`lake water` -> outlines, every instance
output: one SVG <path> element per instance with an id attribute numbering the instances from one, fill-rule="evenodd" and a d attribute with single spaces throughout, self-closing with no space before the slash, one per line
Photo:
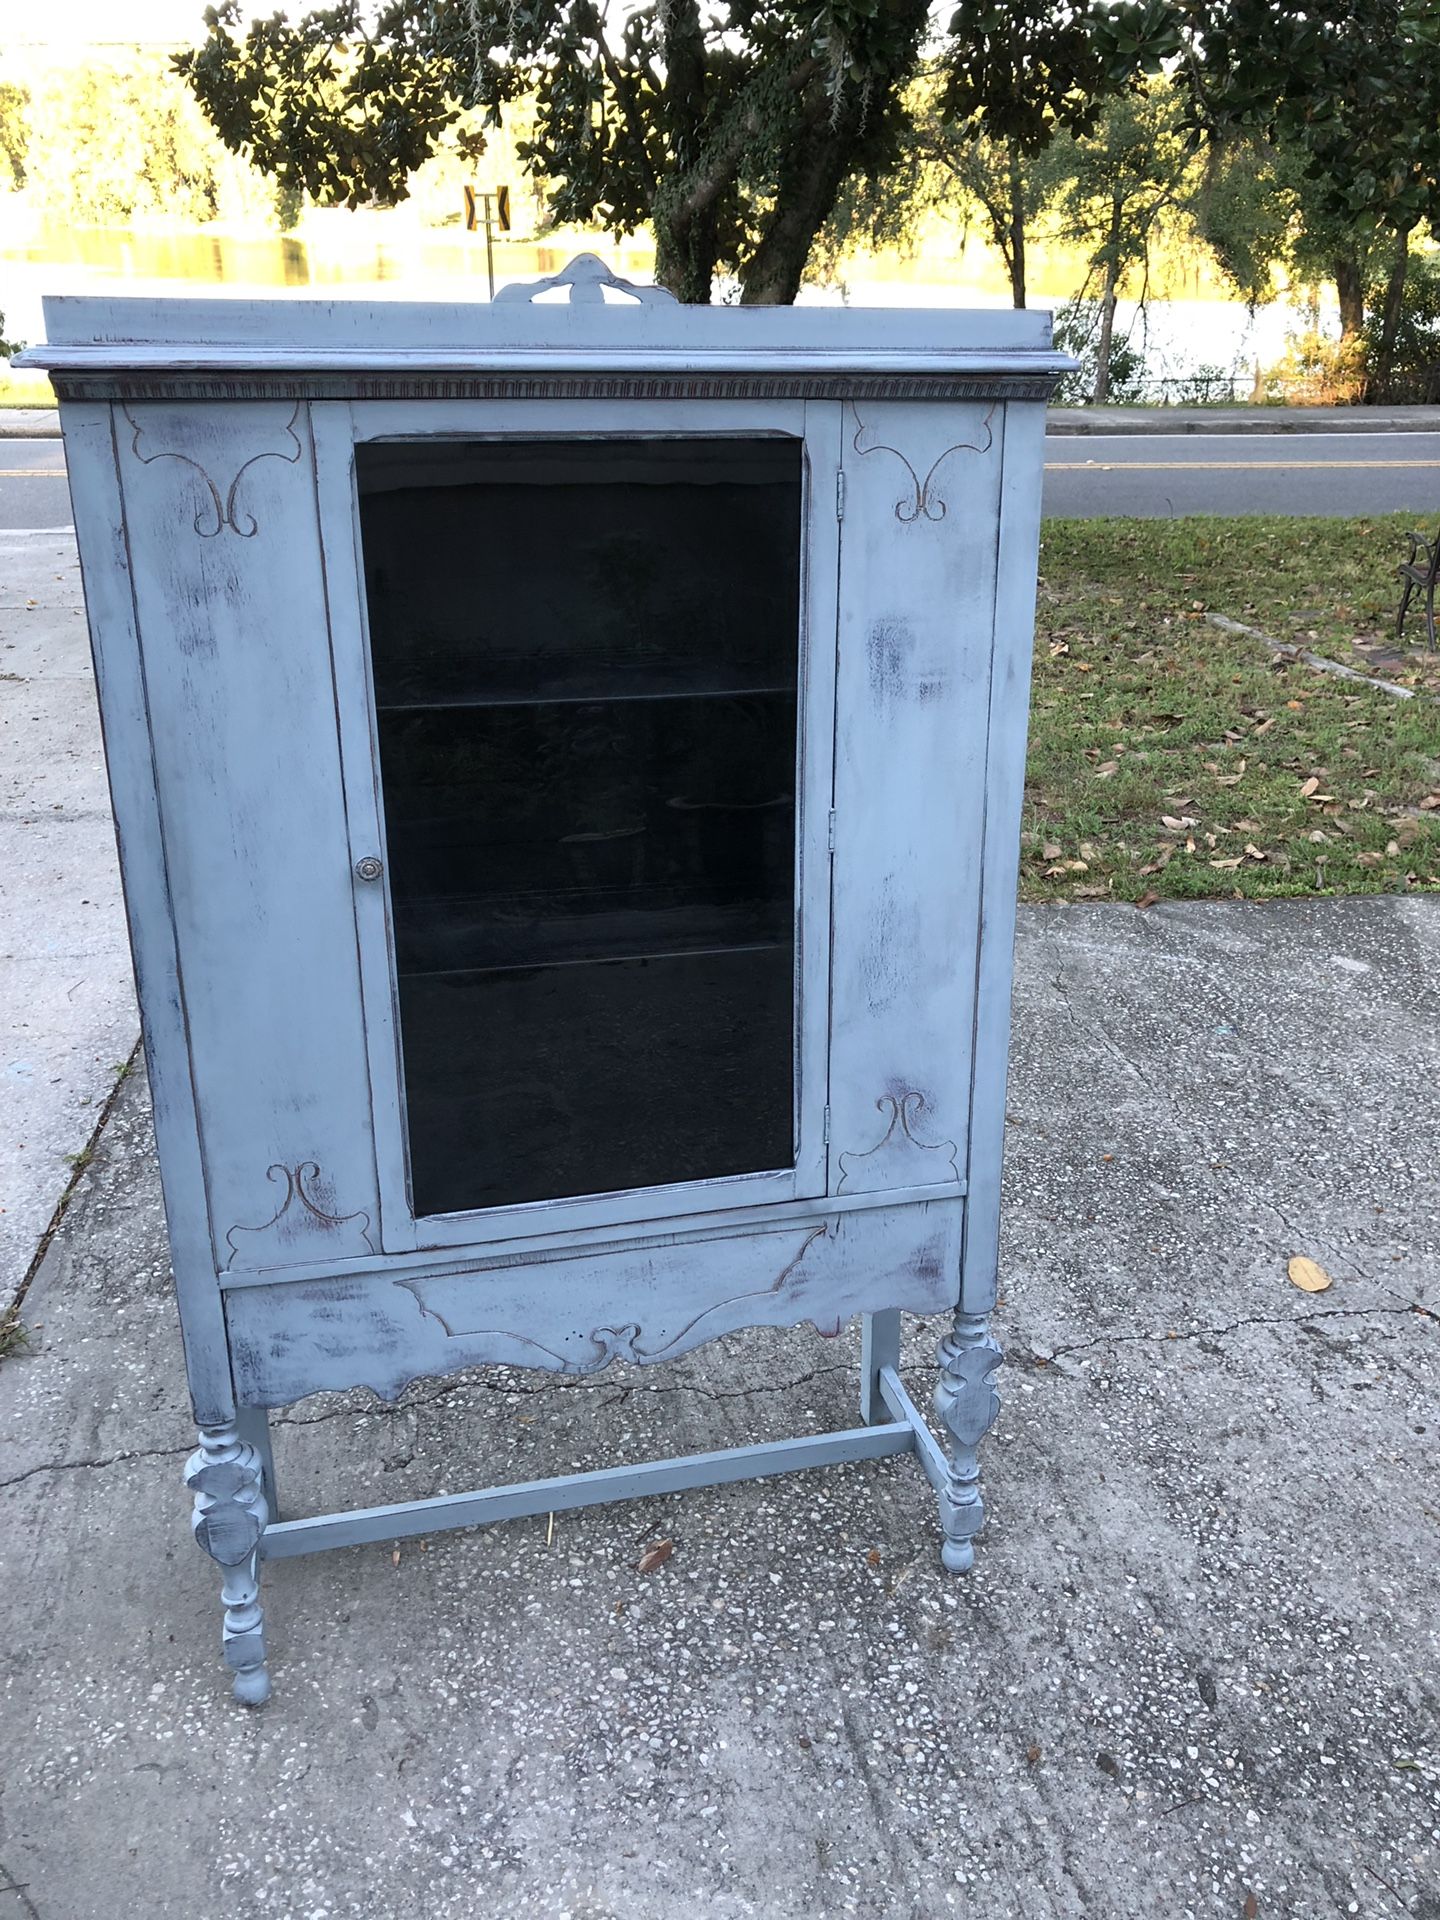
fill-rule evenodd
<path id="1" fill-rule="evenodd" d="M 40 300 L 44 293 L 271 295 L 462 300 L 488 298 L 484 235 L 424 227 L 403 209 L 307 217 L 303 235 L 137 228 L 52 228 L 0 218 L 0 302 L 7 338 L 33 341 L 44 336 Z M 1278 302 L 1252 314 L 1239 301 L 1174 299 L 1151 301 L 1137 333 L 1151 379 L 1180 379 L 1203 367 L 1235 375 L 1242 395 L 1257 362 L 1268 367 L 1280 358 L 1302 315 L 1292 306 Z M 842 285 L 804 290 L 802 302 L 872 306 L 999 308 L 1005 298 L 916 262 L 879 275 L 860 266 Z M 653 249 L 644 242 L 618 245 L 601 237 L 574 234 L 544 242 L 495 237 L 497 284 L 555 274 L 577 250 L 594 250 L 625 277 L 645 281 L 653 275 Z M 1121 307 L 1121 330 L 1134 321 L 1134 306 Z"/>

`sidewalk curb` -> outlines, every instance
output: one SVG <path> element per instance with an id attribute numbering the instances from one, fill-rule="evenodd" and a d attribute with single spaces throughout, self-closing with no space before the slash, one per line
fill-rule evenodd
<path id="1" fill-rule="evenodd" d="M 1316 653 L 1278 640 L 1259 629 L 1215 612 L 1207 612 L 1204 616 L 1207 623 L 1219 630 L 1257 640 L 1273 653 L 1293 657 L 1313 669 L 1365 685 L 1401 699 L 1416 698 L 1416 690 L 1364 673 Z"/>
<path id="2" fill-rule="evenodd" d="M 1329 433 L 1365 434 L 1440 431 L 1440 406 L 1418 406 L 1406 409 L 1237 407 L 1220 409 L 1154 408 L 1050 408 L 1047 417 L 1047 437 L 1155 435 L 1275 435 Z M 53 409 L 0 409 L 0 439 L 60 439 L 58 413 Z"/>
<path id="3" fill-rule="evenodd" d="M 1052 407 L 1047 414 L 1047 436 L 1152 435 L 1272 435 L 1333 433 L 1362 434 L 1410 432 L 1440 432 L 1440 405 L 1399 408 L 1322 407 L 1294 408 L 1244 406 L 1224 408 L 1074 408 Z"/>
<path id="4" fill-rule="evenodd" d="M 51 408 L 0 408 L 0 439 L 57 439 L 61 437 L 57 410 Z"/>

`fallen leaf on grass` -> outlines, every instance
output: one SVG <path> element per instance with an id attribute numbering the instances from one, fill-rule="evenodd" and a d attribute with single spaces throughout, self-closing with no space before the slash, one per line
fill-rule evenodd
<path id="1" fill-rule="evenodd" d="M 1175 832 L 1196 826 L 1198 822 L 1197 818 L 1187 815 L 1178 816 L 1166 814 L 1161 816 L 1162 825 Z"/>
<path id="2" fill-rule="evenodd" d="M 673 1540 L 666 1538 L 652 1545 L 643 1552 L 636 1564 L 636 1571 L 642 1574 L 649 1574 L 665 1564 L 673 1552 L 674 1546 Z"/>
<path id="3" fill-rule="evenodd" d="M 1311 775 L 1302 784 L 1300 790 L 1302 797 L 1307 797 L 1315 793 L 1320 789 L 1321 781 L 1317 776 Z"/>
<path id="4" fill-rule="evenodd" d="M 1143 910 L 1153 905 L 1160 899 L 1160 895 L 1152 889 L 1142 894 L 1136 902 L 1137 908 Z"/>
<path id="5" fill-rule="evenodd" d="M 1118 772 L 1118 763 L 1112 760 L 1103 763 L 1096 769 L 1097 777 L 1103 779 L 1111 777 Z"/>
<path id="6" fill-rule="evenodd" d="M 1224 870 L 1233 870 L 1239 868 L 1243 861 L 1243 856 L 1210 859 L 1209 863 L 1212 868 Z"/>
<path id="7" fill-rule="evenodd" d="M 1298 1288 L 1308 1293 L 1317 1293 L 1327 1290 L 1332 1284 L 1332 1278 L 1316 1261 L 1303 1256 L 1294 1256 L 1289 1260 L 1287 1270 L 1290 1281 Z"/>

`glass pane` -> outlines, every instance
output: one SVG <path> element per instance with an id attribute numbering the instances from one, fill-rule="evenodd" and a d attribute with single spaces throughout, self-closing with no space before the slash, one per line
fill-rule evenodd
<path id="1" fill-rule="evenodd" d="M 801 527 L 801 452 L 793 440 L 384 442 L 357 448 L 362 533 L 387 834 L 414 1207 L 424 1215 L 782 1168 L 793 1165 L 794 1047 L 795 784 Z"/>

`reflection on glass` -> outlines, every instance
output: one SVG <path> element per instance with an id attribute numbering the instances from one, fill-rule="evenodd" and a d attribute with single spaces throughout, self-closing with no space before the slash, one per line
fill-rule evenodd
<path id="1" fill-rule="evenodd" d="M 386 823 L 414 1206 L 423 1215 L 782 1168 L 793 1164 L 794 836 L 801 511 L 800 448 L 793 440 L 380 442 L 357 448 L 361 521 Z"/>

